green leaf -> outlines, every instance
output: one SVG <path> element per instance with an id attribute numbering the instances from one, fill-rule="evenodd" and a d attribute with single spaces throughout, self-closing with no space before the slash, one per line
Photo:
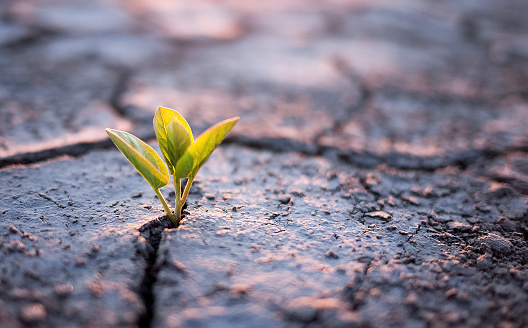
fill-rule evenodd
<path id="1" fill-rule="evenodd" d="M 111 129 L 105 129 L 107 133 L 117 147 L 145 179 L 150 184 L 155 191 L 169 183 L 169 176 L 167 168 L 160 157 L 154 149 L 138 138 L 129 133 L 122 131 Z"/>
<path id="2" fill-rule="evenodd" d="M 214 125 L 201 134 L 195 142 L 190 145 L 177 163 L 175 171 L 175 175 L 179 178 L 188 177 L 192 179 L 201 167 L 207 160 L 216 147 L 221 143 L 227 134 L 238 121 L 240 117 L 234 117 L 218 123 Z"/>
<path id="3" fill-rule="evenodd" d="M 193 143 L 193 137 L 191 129 L 187 122 L 178 112 L 168 108 L 162 107 L 158 107 L 154 117 L 154 128 L 162 153 L 171 173 L 174 174 L 174 169 L 178 161 L 189 145 Z"/>

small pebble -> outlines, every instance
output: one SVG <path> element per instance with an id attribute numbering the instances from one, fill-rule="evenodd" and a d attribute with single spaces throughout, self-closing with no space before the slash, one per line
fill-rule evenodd
<path id="1" fill-rule="evenodd" d="M 37 255 L 37 251 L 34 249 L 32 249 L 27 252 L 26 253 L 27 256 L 32 257 L 36 257 Z"/>
<path id="2" fill-rule="evenodd" d="M 338 259 L 339 257 L 339 255 L 335 252 L 332 250 L 328 251 L 325 255 L 325 257 L 332 259 Z"/>
<path id="3" fill-rule="evenodd" d="M 241 284 L 236 284 L 232 286 L 230 290 L 230 296 L 233 297 L 240 297 L 249 294 L 250 290 L 251 292 L 251 288 L 249 285 Z"/>
<path id="4" fill-rule="evenodd" d="M 346 193 L 342 195 L 341 198 L 345 199 L 349 199 L 352 198 L 352 194 L 350 193 Z"/>
<path id="5" fill-rule="evenodd" d="M 18 233 L 18 230 L 15 226 L 11 225 L 9 227 L 9 231 L 12 233 Z"/>
<path id="6" fill-rule="evenodd" d="M 30 290 L 22 288 L 14 288 L 10 291 L 9 296 L 15 299 L 21 300 L 26 299 L 34 298 L 38 296 L 37 293 L 33 293 Z"/>
<path id="7" fill-rule="evenodd" d="M 76 257 L 75 260 L 75 265 L 77 266 L 81 266 L 86 264 L 87 262 L 87 260 L 83 257 Z"/>
<path id="8" fill-rule="evenodd" d="M 453 230 L 461 232 L 469 232 L 473 228 L 472 226 L 465 223 L 455 221 L 451 224 L 448 225 L 452 227 Z"/>
<path id="9" fill-rule="evenodd" d="M 17 240 L 11 240 L 7 246 L 8 251 L 13 252 L 17 251 L 23 253 L 25 250 L 25 246 L 21 241 Z"/>
<path id="10" fill-rule="evenodd" d="M 229 230 L 223 229 L 219 230 L 216 233 L 217 236 L 223 236 L 229 233 Z"/>
<path id="11" fill-rule="evenodd" d="M 418 301 L 418 295 L 415 293 L 411 292 L 406 298 L 405 300 L 405 304 L 416 304 Z"/>
<path id="12" fill-rule="evenodd" d="M 77 234 L 77 231 L 75 230 L 70 230 L 69 232 L 70 236 L 73 236 Z"/>
<path id="13" fill-rule="evenodd" d="M 413 196 L 407 196 L 403 195 L 405 196 L 401 196 L 401 199 L 408 202 L 409 203 L 415 205 L 420 205 L 420 202 L 418 198 Z"/>
<path id="14" fill-rule="evenodd" d="M 365 213 L 365 215 L 374 218 L 378 218 L 384 221 L 389 221 L 392 217 L 390 214 L 383 211 L 377 211 L 375 212 L 371 212 Z"/>
<path id="15" fill-rule="evenodd" d="M 208 200 L 214 200 L 215 198 L 215 194 L 210 193 L 206 193 L 205 196 Z"/>
<path id="16" fill-rule="evenodd" d="M 102 297 L 104 293 L 104 291 L 103 287 L 100 283 L 96 282 L 91 282 L 87 284 L 88 289 L 90 289 L 94 296 L 98 297 Z"/>
<path id="17" fill-rule="evenodd" d="M 448 299 L 452 298 L 456 296 L 458 292 L 458 289 L 457 288 L 453 288 L 449 290 L 445 293 L 445 298 Z"/>
<path id="18" fill-rule="evenodd" d="M 74 289 L 72 285 L 70 284 L 63 284 L 55 286 L 55 294 L 59 296 L 65 296 L 68 294 L 72 293 Z"/>
<path id="19" fill-rule="evenodd" d="M 34 271 L 35 270 L 29 269 L 24 272 L 25 276 L 26 276 L 37 281 L 40 280 L 41 276 Z"/>
<path id="20" fill-rule="evenodd" d="M 286 204 L 290 203 L 292 197 L 290 196 L 292 195 L 286 194 L 282 194 L 284 195 L 280 195 L 279 200 L 281 204 Z"/>
<path id="21" fill-rule="evenodd" d="M 34 323 L 42 321 L 46 319 L 46 312 L 44 307 L 40 304 L 28 304 L 30 305 L 26 305 L 21 308 L 20 317 L 23 322 L 28 323 Z"/>
<path id="22" fill-rule="evenodd" d="M 297 190 L 292 190 L 292 195 L 295 196 L 300 197 L 304 197 L 305 195 L 303 191 L 299 189 L 295 189 Z"/>
<path id="23" fill-rule="evenodd" d="M 141 191 L 138 192 L 138 193 L 131 196 L 131 198 L 139 198 L 143 196 L 143 192 Z"/>

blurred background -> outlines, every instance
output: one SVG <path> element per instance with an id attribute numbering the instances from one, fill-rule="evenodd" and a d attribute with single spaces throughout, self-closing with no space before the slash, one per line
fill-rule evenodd
<path id="1" fill-rule="evenodd" d="M 28 159 L 32 153 L 55 149 L 75 149 L 78 145 L 97 144 L 108 139 L 103 129 L 108 127 L 130 131 L 143 138 L 153 138 L 152 115 L 159 105 L 179 110 L 198 132 L 224 118 L 239 115 L 242 119 L 232 135 L 232 140 L 259 147 L 320 153 L 333 152 L 366 165 L 390 160 L 405 167 L 406 158 L 440 161 L 447 158 L 456 162 L 484 152 L 491 154 L 505 150 L 526 150 L 528 146 L 528 2 L 480 0 L 434 1 L 290 0 L 253 1 L 84 0 L 2 0 L 0 7 L 0 159 Z"/>

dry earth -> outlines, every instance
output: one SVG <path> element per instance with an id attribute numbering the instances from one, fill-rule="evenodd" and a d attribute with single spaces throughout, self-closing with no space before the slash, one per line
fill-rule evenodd
<path id="1" fill-rule="evenodd" d="M 248 1 L 76 0 L 5 0 L 0 3 L 0 287 L 0 327 L 523 327 L 528 327 L 528 29 L 527 2 L 480 0 L 446 1 Z M 153 142 L 152 115 L 159 104 L 180 111 L 198 133 L 221 119 L 237 115 L 242 118 L 226 141 L 203 168 L 191 190 L 181 227 L 172 230 L 154 193 L 107 138 L 104 127 L 124 129 Z M 161 191 L 174 202 L 169 186 Z"/>

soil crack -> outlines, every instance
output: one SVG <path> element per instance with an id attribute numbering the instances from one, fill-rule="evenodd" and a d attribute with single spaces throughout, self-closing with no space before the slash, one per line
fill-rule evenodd
<path id="1" fill-rule="evenodd" d="M 376 154 L 367 150 L 359 151 L 344 150 L 338 147 L 304 143 L 293 139 L 268 137 L 256 138 L 244 135 L 228 136 L 222 144 L 231 144 L 257 150 L 264 150 L 279 153 L 293 152 L 308 156 L 325 156 L 329 154 L 337 155 L 337 158 L 348 164 L 364 168 L 374 168 L 381 164 L 385 164 L 389 167 L 403 170 L 432 172 L 438 169 L 449 167 L 457 167 L 464 170 L 473 163 L 480 159 L 491 159 L 503 156 L 514 151 L 528 152 L 524 149 L 508 148 L 501 152 L 482 149 L 473 149 L 456 152 L 452 152 L 442 156 L 421 157 L 403 153 L 392 152 L 384 154 Z M 96 142 L 84 142 L 28 153 L 23 153 L 0 159 L 0 169 L 13 165 L 28 165 L 55 159 L 62 156 L 80 157 L 94 151 L 114 148 L 110 138 Z M 135 133 L 140 139 L 149 141 L 155 137 L 153 133 L 148 133 L 141 129 Z M 122 111 L 116 107 L 116 111 Z"/>
<path id="2" fill-rule="evenodd" d="M 153 291 L 153 287 L 157 280 L 157 276 L 161 266 L 158 263 L 158 251 L 164 229 L 173 227 L 169 219 L 165 216 L 164 216 L 157 219 L 150 221 L 139 228 L 140 236 L 146 239 L 146 252 L 141 252 L 144 254 L 146 265 L 144 275 L 139 288 L 139 294 L 145 306 L 145 310 L 138 320 L 138 328 L 150 328 L 155 314 L 155 309 L 154 305 L 155 301 L 155 295 Z"/>
<path id="3" fill-rule="evenodd" d="M 128 118 L 127 112 L 125 108 L 120 104 L 120 100 L 122 96 L 127 90 L 127 84 L 131 76 L 131 72 L 125 68 L 117 67 L 116 70 L 118 73 L 118 78 L 114 88 L 110 96 L 109 101 L 110 104 L 117 114 L 124 118 Z"/>
<path id="4" fill-rule="evenodd" d="M 114 146 L 110 139 L 106 139 L 98 142 L 92 142 L 78 143 L 55 148 L 45 149 L 35 152 L 23 153 L 4 158 L 0 158 L 0 169 L 12 165 L 26 165 L 33 164 L 50 160 L 63 156 L 79 157 L 95 150 L 106 149 Z"/>
<path id="5" fill-rule="evenodd" d="M 357 276 L 351 281 L 349 283 L 343 292 L 344 299 L 348 300 L 349 303 L 352 310 L 357 311 L 362 305 L 367 292 L 364 287 L 367 277 L 369 269 L 373 266 L 372 263 L 375 259 L 369 259 L 365 264 L 365 266 L 361 276 Z"/>
<path id="6" fill-rule="evenodd" d="M 64 209 L 65 208 L 67 207 L 65 206 L 60 204 L 54 200 L 50 197 L 42 193 L 37 194 L 42 198 L 53 203 L 60 208 Z"/>

